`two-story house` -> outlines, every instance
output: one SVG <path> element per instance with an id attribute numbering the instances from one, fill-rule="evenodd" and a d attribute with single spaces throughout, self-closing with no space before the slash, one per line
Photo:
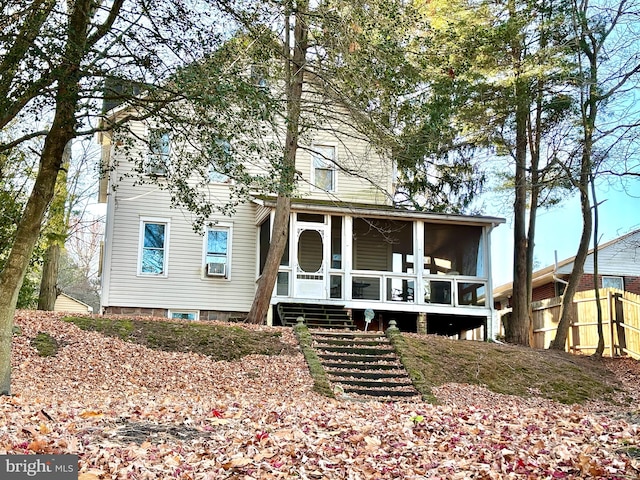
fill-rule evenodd
<path id="1" fill-rule="evenodd" d="M 323 128 L 306 135 L 298 150 L 296 165 L 298 180 L 293 198 L 288 245 L 281 262 L 267 322 L 281 325 L 283 304 L 331 305 L 345 309 L 362 329 L 373 312 L 370 329 L 386 328 L 391 318 L 404 330 L 454 335 L 474 329 L 484 336 L 493 336 L 490 243 L 492 229 L 504 221 L 500 218 L 429 213 L 396 208 L 392 202 L 395 187 L 392 161 L 373 150 L 368 142 L 343 126 L 339 128 Z M 190 213 L 171 208 L 168 193 L 154 184 L 140 184 L 126 174 L 135 168 L 122 147 L 107 131 L 98 137 L 102 146 L 102 161 L 109 173 L 101 180 L 100 197 L 107 205 L 106 227 L 102 267 L 102 312 L 202 320 L 242 319 L 250 308 L 269 244 L 276 198 L 259 194 L 238 205 L 233 216 L 214 214 L 200 234 L 193 231 Z M 149 158 L 162 157 L 164 167 L 151 163 L 142 175 L 162 176 L 177 148 L 168 132 L 158 131 L 141 121 L 131 125 L 137 139 L 134 148 L 147 149 Z M 206 188 L 209 198 L 227 199 L 232 183 L 226 175 L 211 171 Z"/>

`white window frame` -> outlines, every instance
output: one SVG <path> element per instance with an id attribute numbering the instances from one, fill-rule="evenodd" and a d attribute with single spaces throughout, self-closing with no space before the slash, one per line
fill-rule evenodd
<path id="1" fill-rule="evenodd" d="M 165 128 L 155 128 L 147 127 L 147 155 L 145 161 L 144 170 L 147 175 L 152 176 L 166 176 L 169 168 L 171 153 L 172 150 L 171 145 L 172 144 L 170 131 Z M 162 151 L 158 152 L 154 152 L 154 147 L 157 146 L 153 141 L 152 137 L 156 132 L 160 133 L 160 139 L 166 134 L 167 136 L 167 148 L 166 152 Z"/>
<path id="2" fill-rule="evenodd" d="M 311 148 L 311 183 L 314 190 L 328 192 L 337 192 L 338 188 L 337 161 L 337 148 L 335 145 L 319 144 L 314 144 Z M 327 170 L 331 172 L 332 180 L 332 189 L 325 189 L 316 185 L 316 170 Z M 331 149 L 333 154 L 331 159 L 328 159 L 326 150 Z"/>
<path id="3" fill-rule="evenodd" d="M 208 183 L 213 184 L 223 185 L 227 185 L 231 183 L 231 179 L 228 175 L 221 173 L 216 170 L 213 165 L 210 165 L 208 175 Z M 218 176 L 218 178 L 214 177 Z"/>
<path id="4" fill-rule="evenodd" d="M 174 320 L 200 321 L 199 320 L 199 315 L 200 311 L 199 310 L 177 309 L 169 309 L 168 314 L 168 318 Z M 194 314 L 195 316 L 194 320 L 186 319 L 174 318 L 172 314 Z"/>
<path id="5" fill-rule="evenodd" d="M 605 287 L 604 285 L 605 279 L 610 280 L 617 280 L 620 282 L 621 286 L 620 290 L 624 290 L 624 277 L 622 276 L 602 275 L 602 288 L 618 288 L 616 287 Z"/>
<path id="6" fill-rule="evenodd" d="M 170 239 L 170 220 L 166 218 L 148 217 L 141 217 L 139 225 L 139 240 L 137 264 L 137 275 L 147 277 L 168 277 L 168 263 Z M 143 253 L 144 249 L 144 241 L 145 225 L 148 224 L 164 224 L 165 226 L 164 248 L 163 265 L 163 273 L 142 272 Z"/>
<path id="7" fill-rule="evenodd" d="M 203 241 L 203 254 L 202 258 L 203 270 L 203 277 L 204 279 L 231 281 L 232 262 L 233 229 L 233 224 L 229 223 L 218 223 L 206 229 Z M 226 266 L 225 275 L 220 277 L 208 276 L 207 273 L 208 233 L 213 230 L 223 230 L 227 231 L 227 247 Z"/>
<path id="8" fill-rule="evenodd" d="M 209 183 L 216 184 L 231 184 L 231 178 L 226 174 L 218 172 L 214 167 L 213 163 L 209 165 L 208 178 Z M 227 141 L 221 140 L 216 140 L 216 143 L 224 150 L 226 155 L 231 156 L 231 149 L 230 145 Z M 219 178 L 217 179 L 211 178 L 215 175 L 217 175 L 225 179 Z"/>

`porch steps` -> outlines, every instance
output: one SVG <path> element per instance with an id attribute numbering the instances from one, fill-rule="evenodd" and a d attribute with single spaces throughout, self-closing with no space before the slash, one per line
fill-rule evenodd
<path id="1" fill-rule="evenodd" d="M 383 332 L 369 332 L 310 330 L 313 346 L 337 397 L 354 400 L 406 401 L 412 399 L 419 400 L 420 396 L 413 386 L 407 373 Z"/>
<path id="2" fill-rule="evenodd" d="M 353 330 L 356 328 L 354 323 L 342 306 L 334 305 L 326 305 L 295 303 L 279 303 L 277 308 L 281 320 L 284 326 L 292 326 L 296 325 L 298 317 L 304 317 L 304 322 L 308 328 L 313 329 L 317 328 L 332 329 L 344 329 Z"/>

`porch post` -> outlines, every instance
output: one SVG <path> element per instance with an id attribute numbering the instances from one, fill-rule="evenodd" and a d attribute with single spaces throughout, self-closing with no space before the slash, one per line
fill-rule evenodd
<path id="1" fill-rule="evenodd" d="M 352 285 L 351 274 L 353 266 L 353 257 L 352 259 L 353 251 L 353 217 L 345 215 L 343 225 L 343 234 L 344 242 L 343 246 L 344 272 L 344 296 L 345 300 L 352 300 Z"/>
<path id="2" fill-rule="evenodd" d="M 421 312 L 417 314 L 417 333 L 420 334 L 427 334 L 427 316 L 426 312 Z"/>
<path id="3" fill-rule="evenodd" d="M 419 220 L 414 222 L 414 274 L 416 275 L 416 279 L 414 295 L 414 302 L 417 304 L 423 304 L 425 300 L 424 295 L 424 222 Z M 425 324 L 425 334 L 426 332 L 426 322 Z"/>

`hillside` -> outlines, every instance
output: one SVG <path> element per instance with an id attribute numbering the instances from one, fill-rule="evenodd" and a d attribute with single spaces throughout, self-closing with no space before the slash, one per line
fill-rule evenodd
<path id="1" fill-rule="evenodd" d="M 266 335 L 277 347 L 266 354 L 244 354 L 232 361 L 218 359 L 208 351 L 178 352 L 174 347 L 139 345 L 130 330 L 128 339 L 84 330 L 44 312 L 20 312 L 15 319 L 20 332 L 14 338 L 13 396 L 0 399 L 2 420 L 0 453 L 78 453 L 82 480 L 109 478 L 330 478 L 637 478 L 640 473 L 640 428 L 637 411 L 638 362 L 609 360 L 597 365 L 595 377 L 614 371 L 618 383 L 605 383 L 599 399 L 570 406 L 538 395 L 544 393 L 530 371 L 520 372 L 512 347 L 501 347 L 495 357 L 481 344 L 462 362 L 456 341 L 404 335 L 407 349 L 417 349 L 413 374 L 420 375 L 431 368 L 429 387 L 439 405 L 419 402 L 408 403 L 348 402 L 324 397 L 312 391 L 313 381 L 290 329 L 243 326 L 241 335 Z M 491 357 L 494 376 L 503 377 L 497 366 L 501 364 L 517 378 L 522 372 L 531 386 L 522 397 L 492 392 L 480 381 L 467 384 L 485 375 L 479 361 Z M 54 356 L 40 356 L 33 341 L 39 333 L 51 335 L 58 347 Z M 567 378 L 589 371 L 580 363 L 590 359 L 573 359 L 576 370 L 568 370 Z M 237 340 L 227 336 L 224 345 L 232 346 Z M 225 351 L 226 347 L 218 345 L 210 350 Z M 556 362 L 546 360 L 547 370 Z M 447 348 L 453 355 L 444 359 Z M 216 328 L 237 326 L 216 324 Z"/>

